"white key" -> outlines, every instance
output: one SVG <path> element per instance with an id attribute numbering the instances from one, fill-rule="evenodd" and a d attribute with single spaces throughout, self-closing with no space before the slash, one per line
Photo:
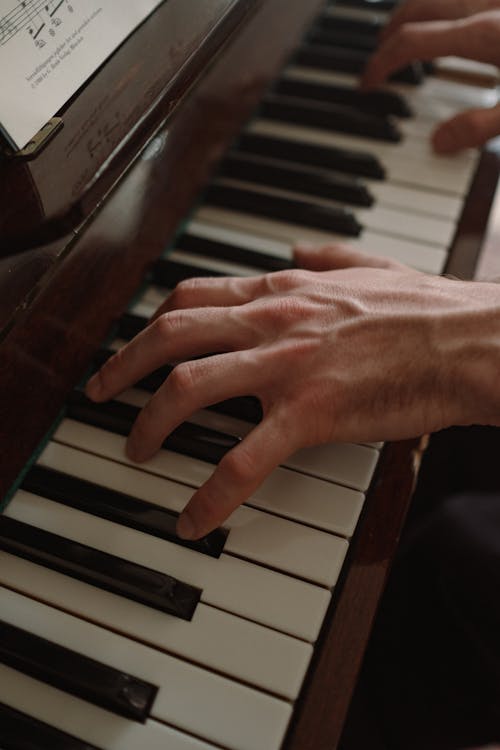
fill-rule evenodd
<path id="1" fill-rule="evenodd" d="M 250 133 L 265 135 L 317 145 L 367 151 L 378 157 L 388 173 L 388 181 L 439 191 L 462 197 L 466 194 L 474 171 L 474 164 L 468 156 L 458 155 L 454 157 L 434 155 L 429 144 L 413 141 L 397 147 L 361 138 L 356 138 L 323 130 L 274 122 L 258 118 L 250 123 L 247 129 Z"/>
<path id="2" fill-rule="evenodd" d="M 248 504 L 321 529 L 340 533 L 346 536 L 351 536 L 363 502 L 363 496 L 360 492 L 279 467 L 272 473 L 250 498 Z M 125 455 L 126 438 L 66 418 L 60 424 L 53 438 L 63 443 L 110 459 L 124 465 L 134 466 Z M 213 473 L 213 465 L 162 449 L 158 454 L 140 467 L 144 472 L 178 481 L 197 488 Z"/>
<path id="3" fill-rule="evenodd" d="M 347 547 L 345 540 L 249 507 L 240 506 L 223 525 L 231 530 L 224 547 L 225 554 L 233 554 L 287 573 L 305 578 L 321 585 L 334 586 L 344 559 Z M 192 489 L 183 485 L 114 463 L 51 441 L 38 459 L 38 464 L 155 504 L 175 512 L 180 512 L 192 496 Z"/>
<path id="4" fill-rule="evenodd" d="M 203 604 L 198 605 L 191 621 L 187 622 L 30 562 L 16 556 L 0 552 L 0 583 L 59 608 L 155 647 L 287 699 L 295 699 L 302 683 L 312 652 L 311 644 Z"/>
<path id="5" fill-rule="evenodd" d="M 89 743 L 102 750 L 136 750 L 140 747 L 149 750 L 215 750 L 213 745 L 203 742 L 150 719 L 143 725 L 114 714 L 47 685 L 0 663 L 0 702 L 81 740 Z"/>
<path id="6" fill-rule="evenodd" d="M 455 229 L 455 222 L 447 219 L 433 217 L 413 212 L 409 212 L 401 208 L 396 209 L 378 204 L 370 208 L 359 208 L 351 206 L 346 206 L 347 210 L 356 217 L 365 229 L 379 234 L 418 241 L 433 246 L 447 248 L 452 240 Z M 223 179 L 216 182 L 227 187 L 246 188 L 265 195 L 275 195 L 292 200 L 301 200 L 322 206 L 335 207 L 342 206 L 340 202 L 321 198 L 313 198 L 309 195 L 241 181 Z"/>
<path id="7" fill-rule="evenodd" d="M 291 704 L 171 656 L 4 588 L 0 586 L 0 608 L 2 620 L 112 667 L 154 684 L 159 689 L 151 711 L 152 717 L 210 741 L 238 750 L 278 749 L 291 714 Z"/>
<path id="8" fill-rule="evenodd" d="M 385 206 L 404 209 L 409 212 L 420 213 L 447 219 L 453 222 L 457 221 L 461 212 L 463 202 L 461 198 L 447 195 L 433 191 L 419 189 L 372 180 L 368 181 L 370 190 L 378 204 Z"/>
<path id="9" fill-rule="evenodd" d="M 316 638 L 330 600 L 330 593 L 325 589 L 225 554 L 216 559 L 167 541 L 83 512 L 19 489 L 4 512 L 6 516 L 148 568 L 174 577 L 201 590 L 201 601 L 208 604 L 291 635 L 313 642 Z"/>
<path id="10" fill-rule="evenodd" d="M 292 259 L 292 247 L 296 241 L 305 240 L 320 244 L 327 244 L 335 241 L 345 243 L 345 237 L 307 227 L 208 206 L 199 208 L 193 216 L 197 227 L 201 223 L 226 230 L 233 230 L 241 235 L 250 235 L 254 237 L 255 249 L 260 250 L 260 238 L 274 240 L 288 244 L 288 258 Z M 356 238 L 351 244 L 369 254 L 377 256 L 388 257 L 425 272 L 436 274 L 441 273 L 447 258 L 447 252 L 442 248 L 434 247 L 406 239 L 385 236 L 366 230 L 361 238 Z"/>

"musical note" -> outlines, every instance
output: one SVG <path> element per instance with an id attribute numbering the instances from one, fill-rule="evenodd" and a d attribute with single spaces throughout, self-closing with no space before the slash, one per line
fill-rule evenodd
<path id="1" fill-rule="evenodd" d="M 59 11 L 65 3 L 69 13 L 74 10 L 67 0 L 25 0 L 16 4 L 11 10 L 0 17 L 0 46 L 4 45 L 22 30 L 26 29 L 38 48 L 45 45 L 45 41 L 39 37 L 43 30 L 49 26 L 49 32 L 52 37 L 55 33 L 55 28 L 61 25 L 62 21 Z"/>

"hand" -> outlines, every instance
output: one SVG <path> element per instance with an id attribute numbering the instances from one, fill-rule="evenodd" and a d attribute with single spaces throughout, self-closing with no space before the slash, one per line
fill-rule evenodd
<path id="1" fill-rule="evenodd" d="M 500 9 L 500 0 L 407 0 L 401 3 L 392 14 L 390 19 L 382 31 L 380 37 L 381 41 L 392 35 L 402 26 L 407 23 L 440 20 L 455 20 L 490 10 Z"/>
<path id="2" fill-rule="evenodd" d="M 500 65 L 500 11 L 489 11 L 458 20 L 440 20 L 415 23 L 399 23 L 397 17 L 393 30 L 388 31 L 379 48 L 369 61 L 363 77 L 362 86 L 368 88 L 379 86 L 392 72 L 416 59 L 428 60 L 441 55 L 454 55 L 496 65 Z M 490 108 L 468 110 L 441 124 L 433 134 L 433 146 L 439 153 L 453 153 L 465 148 L 479 146 L 500 133 L 500 105 Z M 415 5 L 410 1 L 409 6 Z"/>
<path id="3" fill-rule="evenodd" d="M 363 442 L 414 436 L 449 425 L 480 421 L 490 414 L 492 384 L 497 382 L 498 361 L 490 371 L 487 360 L 469 374 L 466 357 L 472 345 L 481 353 L 481 342 L 496 338 L 497 320 L 490 323 L 492 292 L 486 293 L 484 287 L 493 287 L 495 301 L 500 293 L 495 285 L 474 284 L 427 276 L 395 263 L 377 260 L 343 247 L 333 246 L 321 248 L 298 248 L 295 259 L 307 268 L 247 278 L 202 278 L 182 282 L 162 306 L 154 322 L 112 358 L 88 383 L 87 394 L 96 401 L 108 400 L 166 362 L 180 362 L 140 414 L 127 441 L 129 458 L 144 462 L 157 451 L 168 434 L 195 411 L 210 404 L 241 395 L 254 395 L 262 402 L 263 421 L 223 458 L 207 482 L 197 490 L 178 520 L 178 535 L 196 539 L 221 524 L 238 505 L 245 501 L 273 469 L 301 447 L 333 441 Z M 220 352 L 201 359 L 184 360 L 210 352 Z"/>

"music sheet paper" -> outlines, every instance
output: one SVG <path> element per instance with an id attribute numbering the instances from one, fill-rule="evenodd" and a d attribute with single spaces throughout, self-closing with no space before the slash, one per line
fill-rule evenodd
<path id="1" fill-rule="evenodd" d="M 20 2 L 13 0 L 0 0 L 0 129 L 14 148 L 22 149 L 29 141 L 127 37 L 163 0 L 27 0 Z"/>

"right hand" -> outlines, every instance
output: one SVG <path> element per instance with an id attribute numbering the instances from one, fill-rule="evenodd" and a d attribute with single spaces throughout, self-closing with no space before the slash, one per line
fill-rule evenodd
<path id="1" fill-rule="evenodd" d="M 367 89 L 380 86 L 390 74 L 414 60 L 429 60 L 441 56 L 453 55 L 500 66 L 500 10 L 491 10 L 457 20 L 438 20 L 398 24 L 392 33 L 386 36 L 368 64 L 363 77 L 362 86 Z M 471 109 L 461 113 L 439 125 L 432 136 L 434 149 L 441 153 L 454 153 L 465 148 L 481 146 L 488 140 L 500 134 L 500 104 L 490 108 Z M 410 1 L 407 6 L 419 6 L 418 0 Z"/>
<path id="2" fill-rule="evenodd" d="M 383 41 L 392 35 L 402 26 L 407 23 L 414 23 L 439 20 L 456 20 L 486 11 L 500 9 L 500 0 L 405 0 L 393 13 L 389 21 L 381 33 L 380 40 Z"/>

